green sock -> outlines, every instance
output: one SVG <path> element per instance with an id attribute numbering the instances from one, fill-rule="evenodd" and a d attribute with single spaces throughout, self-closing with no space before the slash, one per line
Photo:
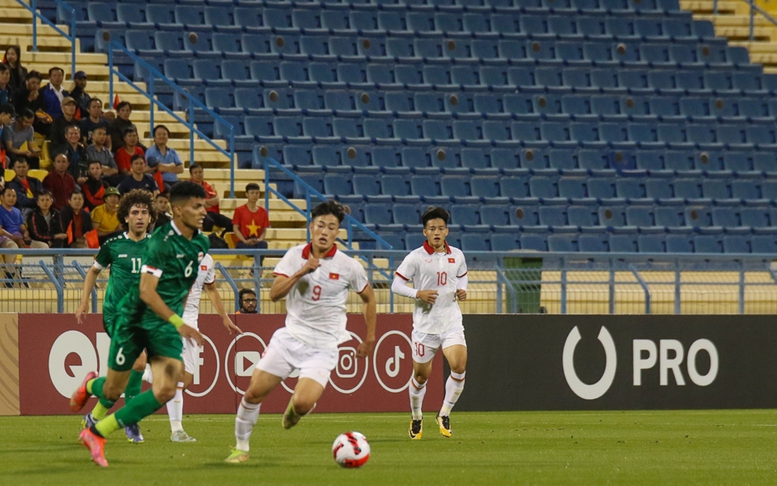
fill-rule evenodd
<path id="1" fill-rule="evenodd" d="M 152 414 L 164 405 L 155 398 L 152 390 L 148 390 L 132 398 L 128 403 L 114 414 L 119 425 L 123 427 L 129 425 L 138 423 L 143 418 Z"/>
<path id="2" fill-rule="evenodd" d="M 116 414 L 113 414 L 99 421 L 94 427 L 99 433 L 102 437 L 107 437 L 111 433 L 121 428 L 116 419 Z"/>
<path id="3" fill-rule="evenodd" d="M 141 393 L 142 381 L 143 372 L 132 370 L 129 380 L 124 392 L 125 396 L 125 403 L 129 401 L 134 397 L 139 395 Z"/>
<path id="4" fill-rule="evenodd" d="M 103 398 L 102 393 L 104 384 L 106 380 L 106 377 L 102 377 L 88 381 L 86 386 L 87 392 L 91 393 L 99 398 Z"/>
<path id="5" fill-rule="evenodd" d="M 98 421 L 103 420 L 107 416 L 108 412 L 114 403 L 107 400 L 101 398 L 96 405 L 91 413 L 93 418 Z"/>

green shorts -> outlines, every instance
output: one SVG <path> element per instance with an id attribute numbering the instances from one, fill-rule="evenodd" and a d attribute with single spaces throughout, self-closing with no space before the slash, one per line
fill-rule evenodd
<path id="1" fill-rule="evenodd" d="M 156 316 L 151 317 L 144 315 L 136 323 L 129 317 L 122 314 L 117 317 L 111 341 L 108 364 L 110 369 L 117 371 L 126 371 L 131 370 L 134 363 L 144 349 L 147 350 L 149 359 L 157 356 L 171 358 L 182 361 L 183 346 L 181 336 L 172 324 L 162 320 Z"/>
<path id="2" fill-rule="evenodd" d="M 115 312 L 107 311 L 104 308 L 103 313 L 103 322 L 104 328 L 109 337 L 112 337 L 114 332 L 115 326 L 116 316 Z"/>

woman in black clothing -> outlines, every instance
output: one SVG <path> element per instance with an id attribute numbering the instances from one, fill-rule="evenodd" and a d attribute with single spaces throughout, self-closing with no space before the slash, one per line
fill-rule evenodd
<path id="1" fill-rule="evenodd" d="M 20 46 L 16 45 L 7 48 L 3 61 L 4 64 L 8 65 L 11 75 L 9 85 L 13 93 L 17 93 L 25 87 L 25 82 L 27 75 L 27 69 L 22 66 L 21 61 L 21 51 Z"/>

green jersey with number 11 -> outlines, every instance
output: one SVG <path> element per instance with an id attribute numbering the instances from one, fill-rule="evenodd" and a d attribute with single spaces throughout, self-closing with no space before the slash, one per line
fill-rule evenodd
<path id="1" fill-rule="evenodd" d="M 124 296 L 134 287 L 138 287 L 142 263 L 142 258 L 151 235 L 147 234 L 140 241 L 133 241 L 126 232 L 105 242 L 101 247 L 95 259 L 93 266 L 99 270 L 110 267 L 110 274 L 103 301 L 103 319 L 107 332 L 111 333 L 119 303 Z"/>
<path id="2" fill-rule="evenodd" d="M 183 313 L 184 299 L 198 275 L 199 263 L 209 249 L 209 240 L 197 230 L 191 241 L 183 236 L 174 223 L 170 222 L 155 231 L 149 241 L 142 259 L 141 273 L 150 273 L 159 279 L 156 291 L 168 307 L 180 317 Z M 146 325 L 153 325 L 154 322 L 163 323 L 162 319 L 140 299 L 139 286 L 135 286 L 124 300 L 122 310 L 131 316 L 134 322 L 141 320 Z"/>

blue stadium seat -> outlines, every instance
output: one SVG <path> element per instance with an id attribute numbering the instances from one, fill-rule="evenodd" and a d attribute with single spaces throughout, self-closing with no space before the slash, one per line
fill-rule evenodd
<path id="1" fill-rule="evenodd" d="M 454 197 L 465 197 L 470 195 L 470 186 L 468 178 L 457 176 L 443 176 L 441 179 L 441 187 L 442 195 Z"/>
<path id="2" fill-rule="evenodd" d="M 679 227 L 684 226 L 684 215 L 683 210 L 677 207 L 660 207 L 660 206 L 655 209 L 654 215 L 655 219 L 655 226 L 662 227 Z"/>
<path id="3" fill-rule="evenodd" d="M 450 210 L 451 218 L 451 224 L 465 226 L 472 226 L 480 224 L 480 218 L 479 209 L 477 205 L 456 204 L 451 206 Z"/>
<path id="4" fill-rule="evenodd" d="M 595 208 L 590 206 L 568 206 L 567 211 L 568 225 L 588 228 L 597 226 L 597 213 Z"/>
<path id="5" fill-rule="evenodd" d="M 577 235 L 571 234 L 550 234 L 547 238 L 548 251 L 557 252 L 570 253 L 578 251 L 578 246 Z"/>
<path id="6" fill-rule="evenodd" d="M 298 177 L 305 183 L 320 193 L 325 193 L 324 189 L 323 176 L 316 174 L 300 174 Z M 301 198 L 305 198 L 305 191 L 303 187 L 300 183 L 295 181 L 295 197 Z"/>
<path id="7" fill-rule="evenodd" d="M 437 182 L 433 176 L 429 176 L 412 175 L 410 181 L 413 195 L 434 197 L 440 195 L 440 185 L 438 181 Z"/>
<path id="8" fill-rule="evenodd" d="M 512 225 L 519 226 L 535 226 L 539 224 L 538 207 L 529 205 L 523 205 L 519 206 L 511 206 L 509 211 L 510 223 Z"/>
<path id="9" fill-rule="evenodd" d="M 394 204 L 392 211 L 394 224 L 413 225 L 421 224 L 421 215 L 419 207 L 417 204 Z"/>
<path id="10" fill-rule="evenodd" d="M 626 221 L 629 226 L 646 227 L 650 227 L 654 226 L 654 218 L 652 206 L 630 206 L 626 208 Z"/>
<path id="11" fill-rule="evenodd" d="M 598 213 L 599 225 L 604 226 L 618 228 L 626 226 L 626 210 L 625 206 L 608 206 L 606 207 L 600 207 Z"/>
<path id="12" fill-rule="evenodd" d="M 510 224 L 507 207 L 500 205 L 486 205 L 480 207 L 480 216 L 482 224 L 492 226 L 505 226 Z"/>
<path id="13" fill-rule="evenodd" d="M 365 223 L 375 225 L 385 225 L 392 224 L 393 219 L 391 205 L 387 205 L 379 203 L 374 203 L 365 205 L 364 213 Z"/>
<path id="14" fill-rule="evenodd" d="M 771 211 L 765 208 L 748 208 L 746 207 L 739 210 L 740 224 L 745 227 L 758 228 L 765 228 L 770 227 L 771 223 L 770 218 Z"/>
<path id="15" fill-rule="evenodd" d="M 765 254 L 773 255 L 777 250 L 777 237 L 774 235 L 755 235 L 750 241 L 752 253 Z"/>
<path id="16" fill-rule="evenodd" d="M 624 253 L 636 253 L 638 250 L 638 246 L 636 238 L 634 235 L 624 234 L 612 234 L 609 238 L 609 248 L 611 252 Z"/>
<path id="17" fill-rule="evenodd" d="M 325 194 L 337 196 L 346 196 L 353 193 L 348 176 L 340 174 L 326 174 L 324 177 L 324 186 Z M 390 218 L 387 223 L 382 224 L 386 224 L 390 223 Z"/>
<path id="18" fill-rule="evenodd" d="M 200 7 L 189 5 L 178 5 L 174 7 L 176 23 L 181 24 L 188 27 L 202 25 L 204 24 L 204 13 L 202 7 Z"/>
<path id="19" fill-rule="evenodd" d="M 558 184 L 556 180 L 548 177 L 532 177 L 529 182 L 529 185 L 532 197 L 545 198 L 554 198 L 559 196 L 558 191 Z M 504 190 L 504 185 L 502 185 L 502 189 Z"/>
<path id="20" fill-rule="evenodd" d="M 740 235 L 724 235 L 722 243 L 723 245 L 723 252 L 733 254 L 746 254 L 751 252 L 751 242 L 747 238 Z"/>
<path id="21" fill-rule="evenodd" d="M 338 148 L 329 146 L 318 145 L 312 147 L 312 152 L 308 146 L 299 147 L 306 151 L 310 151 L 312 158 L 312 163 L 317 166 L 326 167 L 336 167 L 340 165 L 341 161 L 341 157 Z M 288 159 L 286 156 L 286 148 L 284 148 L 284 157 L 285 163 L 289 163 L 300 164 L 294 159 Z M 287 145 L 287 148 L 294 148 L 297 146 L 291 145 Z"/>
<path id="22" fill-rule="evenodd" d="M 422 234 L 412 233 L 408 233 L 405 238 L 405 248 L 408 250 L 413 250 L 421 247 L 424 241 L 426 241 L 426 237 Z"/>
<path id="23" fill-rule="evenodd" d="M 718 236 L 710 235 L 696 235 L 693 239 L 693 248 L 696 253 L 712 254 L 717 253 L 723 253 L 724 248 L 722 239 Z M 667 246 L 669 251 L 670 244 L 670 240 L 668 236 L 667 241 Z"/>
<path id="24" fill-rule="evenodd" d="M 665 253 L 667 249 L 665 240 L 661 235 L 651 234 L 637 235 L 637 245 L 639 253 Z"/>
<path id="25" fill-rule="evenodd" d="M 492 234 L 490 238 L 491 246 L 492 251 L 509 251 L 517 249 L 519 246 L 515 235 L 507 234 Z"/>
<path id="26" fill-rule="evenodd" d="M 485 238 L 480 234 L 468 234 L 466 233 L 461 235 L 461 249 L 466 252 L 484 252 L 491 251 L 491 248 L 489 240 Z"/>
<path id="27" fill-rule="evenodd" d="M 578 247 L 580 252 L 609 252 L 610 246 L 607 236 L 602 234 L 581 234 L 578 238 Z"/>
<path id="28" fill-rule="evenodd" d="M 560 206 L 540 206 L 539 211 L 539 221 L 541 225 L 552 227 L 555 226 L 566 226 L 568 225 L 566 212 L 564 207 Z"/>
<path id="29" fill-rule="evenodd" d="M 544 235 L 526 234 L 520 235 L 520 246 L 522 250 L 530 250 L 543 252 L 548 250 L 547 240 Z"/>
<path id="30" fill-rule="evenodd" d="M 406 196 L 410 194 L 410 186 L 403 176 L 397 175 L 384 175 L 381 179 L 381 193 L 385 195 L 396 196 Z"/>
<path id="31" fill-rule="evenodd" d="M 360 174 L 354 175 L 352 180 L 353 186 L 353 193 L 357 195 L 370 196 L 376 196 L 380 194 L 380 188 L 378 180 L 372 175 Z"/>
<path id="32" fill-rule="evenodd" d="M 486 176 L 475 176 L 470 181 L 470 186 L 472 195 L 477 197 L 492 198 L 500 196 L 500 188 L 498 179 Z"/>

